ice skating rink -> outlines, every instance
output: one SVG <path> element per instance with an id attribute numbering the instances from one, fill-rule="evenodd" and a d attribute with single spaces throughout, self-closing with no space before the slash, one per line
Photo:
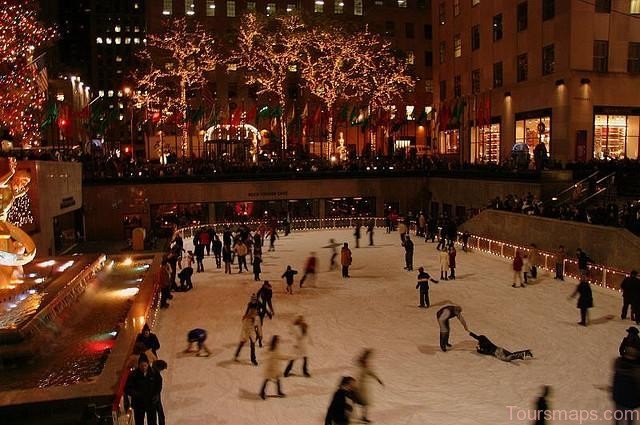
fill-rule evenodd
<path id="1" fill-rule="evenodd" d="M 175 293 L 169 309 L 162 311 L 156 332 L 162 345 L 158 354 L 170 364 L 164 375 L 163 402 L 169 425 L 233 424 L 290 425 L 323 424 L 325 412 L 341 375 L 357 376 L 355 359 L 365 346 L 375 350 L 371 365 L 386 385 L 375 387 L 369 417 L 376 424 L 490 425 L 528 423 L 517 409 L 532 409 L 542 384 L 554 387 L 550 405 L 559 415 L 576 418 L 580 410 L 596 414 L 582 424 L 613 423 L 603 417 L 613 407 L 608 389 L 619 344 L 631 322 L 619 320 L 620 294 L 593 286 L 594 301 L 589 328 L 578 327 L 579 313 L 573 300 L 567 300 L 577 283 L 570 279 L 561 284 L 544 271 L 535 284 L 525 288 L 512 288 L 510 263 L 505 259 L 479 253 L 465 253 L 458 249 L 457 280 L 431 284 L 431 309 L 418 309 L 417 272 L 404 271 L 404 252 L 397 232 L 388 235 L 377 228 L 374 247 L 368 247 L 364 237 L 359 249 L 353 248 L 353 228 L 337 231 L 294 233 L 277 241 L 275 253 L 264 250 L 263 278 L 271 281 L 274 291 L 275 319 L 264 321 L 265 342 L 274 334 L 282 336 L 282 350 L 292 351 L 291 324 L 297 314 L 305 314 L 312 342 L 309 362 L 311 378 L 301 377 L 300 363 L 293 367 L 296 375 L 282 380 L 286 398 L 257 398 L 262 380 L 262 363 L 256 368 L 249 363 L 249 347 L 244 347 L 239 364 L 231 361 L 240 336 L 240 321 L 250 296 L 260 288 L 251 273 L 238 274 L 236 263 L 230 276 L 215 268 L 213 257 L 205 257 L 205 273 L 194 274 L 195 289 L 186 293 Z M 471 331 L 487 335 L 493 342 L 510 350 L 531 349 L 535 359 L 510 363 L 475 353 L 475 340 L 468 336 L 457 320 L 452 321 L 451 352 L 440 352 L 436 310 L 447 303 L 459 303 Z M 342 279 L 339 270 L 328 272 L 330 250 L 321 248 L 332 238 L 349 242 L 353 252 L 352 279 Z M 435 278 L 439 278 L 436 245 L 415 238 L 414 270 L 423 265 Z M 213 354 L 207 358 L 184 354 L 187 331 L 200 326 L 209 332 L 207 343 Z M 315 288 L 297 288 L 309 251 L 317 251 L 320 271 Z M 285 293 L 281 275 L 288 264 L 299 271 L 292 296 Z M 581 423 L 576 419 L 550 421 L 554 424 Z M 266 348 L 256 349 L 259 364 Z M 266 391 L 275 393 L 274 385 Z"/>

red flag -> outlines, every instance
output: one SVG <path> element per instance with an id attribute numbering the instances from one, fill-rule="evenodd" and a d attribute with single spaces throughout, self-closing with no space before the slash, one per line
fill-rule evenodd
<path id="1" fill-rule="evenodd" d="M 242 108 L 238 107 L 237 107 L 233 113 L 230 124 L 233 126 L 239 126 L 241 122 L 242 118 L 242 112 L 243 114 Z"/>
<path id="2" fill-rule="evenodd" d="M 245 122 L 248 123 L 252 123 L 256 120 L 257 112 L 257 108 L 255 104 L 252 108 L 250 108 L 246 115 Z"/>
<path id="3" fill-rule="evenodd" d="M 322 112 L 320 106 L 318 106 L 314 114 L 312 122 L 313 126 L 320 124 L 322 119 Z"/>

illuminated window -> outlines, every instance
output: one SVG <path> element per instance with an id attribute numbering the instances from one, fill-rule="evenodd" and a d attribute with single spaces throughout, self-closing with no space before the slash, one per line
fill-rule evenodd
<path id="1" fill-rule="evenodd" d="M 460 34 L 456 34 L 454 37 L 454 57 L 461 57 L 462 55 L 462 43 Z"/>
<path id="2" fill-rule="evenodd" d="M 476 6 L 476 5 L 480 4 L 480 0 L 472 0 L 472 6 Z"/>
<path id="3" fill-rule="evenodd" d="M 398 7 L 402 8 L 406 8 L 407 6 L 407 0 L 397 0 Z"/>
<path id="4" fill-rule="evenodd" d="M 105 94 L 104 90 L 99 90 L 98 95 L 100 97 L 104 97 L 105 95 Z"/>
<path id="5" fill-rule="evenodd" d="M 294 4 L 287 4 L 286 12 L 289 13 L 291 13 L 295 11 L 296 9 L 296 5 Z"/>
<path id="6" fill-rule="evenodd" d="M 412 121 L 415 120 L 415 116 L 414 112 L 415 110 L 415 106 L 409 105 L 405 107 L 405 114 L 406 118 L 408 121 Z"/>
<path id="7" fill-rule="evenodd" d="M 121 37 L 116 37 L 115 40 L 115 44 L 120 45 L 122 41 Z"/>
<path id="8" fill-rule="evenodd" d="M 554 44 L 550 44 L 550 45 L 543 47 L 542 56 L 542 75 L 548 75 L 554 73 L 555 61 L 555 57 Z"/>
<path id="9" fill-rule="evenodd" d="M 195 15 L 195 0 L 185 0 L 185 13 L 186 15 L 191 16 Z"/>
<path id="10" fill-rule="evenodd" d="M 408 50 L 407 53 L 407 64 L 412 65 L 416 64 L 415 63 L 415 54 L 413 50 Z"/>
<path id="11" fill-rule="evenodd" d="M 98 44 L 102 44 L 103 42 L 103 41 L 102 37 L 97 37 L 96 39 L 96 43 Z"/>
<path id="12" fill-rule="evenodd" d="M 607 115 L 603 114 L 594 116 L 594 158 L 601 159 L 609 158 L 612 159 L 620 159 L 624 158 L 633 159 L 638 159 L 638 149 L 640 130 L 640 116 L 636 115 Z"/>
<path id="13" fill-rule="evenodd" d="M 631 0 L 630 5 L 630 13 L 633 14 L 640 14 L 640 0 Z"/>
<path id="14" fill-rule="evenodd" d="M 116 33 L 120 33 L 121 31 L 121 27 L 120 25 L 116 25 L 114 29 L 114 30 Z"/>
<path id="15" fill-rule="evenodd" d="M 124 43 L 128 45 L 129 44 L 131 44 L 131 39 L 130 37 L 126 37 L 124 40 Z"/>
<path id="16" fill-rule="evenodd" d="M 116 56 L 115 61 L 119 63 L 119 62 L 123 62 L 121 61 L 123 60 L 121 56 Z"/>
<path id="17" fill-rule="evenodd" d="M 140 44 L 140 39 L 137 37 L 136 36 L 133 40 L 134 44 Z"/>
<path id="18" fill-rule="evenodd" d="M 551 126 L 551 116 L 544 116 L 536 118 L 518 120 L 516 117 L 516 144 L 526 144 L 531 155 L 534 151 L 535 147 L 542 142 L 546 148 L 547 156 L 550 156 Z"/>
<path id="19" fill-rule="evenodd" d="M 453 0 L 453 6 L 454 16 L 458 16 L 460 13 L 460 0 Z"/>
<path id="20" fill-rule="evenodd" d="M 236 10 L 235 5 L 236 7 L 235 1 L 229 0 L 228 0 L 226 4 L 227 6 L 227 17 L 235 17 L 236 15 Z"/>
<path id="21" fill-rule="evenodd" d="M 354 15 L 358 16 L 362 16 L 363 14 L 363 1 L 361 0 L 354 0 Z"/>
<path id="22" fill-rule="evenodd" d="M 471 131 L 471 158 L 474 163 L 491 163 L 498 164 L 500 157 L 500 123 L 498 122 L 487 125 L 476 127 L 477 131 Z"/>
<path id="23" fill-rule="evenodd" d="M 323 13 L 324 11 L 324 1 L 322 0 L 316 0 L 314 4 L 314 12 L 317 13 Z"/>
<path id="24" fill-rule="evenodd" d="M 163 0 L 163 10 L 162 14 L 166 16 L 167 15 L 171 15 L 173 6 L 172 4 L 172 0 Z"/>
<path id="25" fill-rule="evenodd" d="M 247 10 L 251 12 L 255 12 L 256 10 L 256 2 L 252 1 L 248 2 L 247 3 Z"/>
<path id="26" fill-rule="evenodd" d="M 528 56 L 526 53 L 517 56 L 517 81 L 520 82 L 528 80 Z"/>
<path id="27" fill-rule="evenodd" d="M 425 81 L 425 92 L 428 93 L 433 93 L 433 81 L 432 79 L 428 79 L 426 80 Z"/>
<path id="28" fill-rule="evenodd" d="M 112 39 L 109 37 L 107 37 L 105 41 L 107 45 L 108 43 L 109 45 L 112 44 Z"/>
<path id="29" fill-rule="evenodd" d="M 237 64 L 233 63 L 229 63 L 228 65 L 227 63 L 227 71 L 237 71 Z"/>
<path id="30" fill-rule="evenodd" d="M 112 97 L 114 96 L 114 92 L 113 90 L 109 90 L 108 93 L 108 97 Z"/>
<path id="31" fill-rule="evenodd" d="M 215 4 L 215 0 L 207 0 L 206 3 L 206 16 L 215 16 L 215 10 L 216 6 Z"/>
<path id="32" fill-rule="evenodd" d="M 334 13 L 337 14 L 343 14 L 344 8 L 344 2 L 341 0 L 335 0 L 334 3 Z"/>
<path id="33" fill-rule="evenodd" d="M 297 72 L 297 65 L 295 64 L 290 64 L 288 67 L 288 71 L 291 72 Z"/>
<path id="34" fill-rule="evenodd" d="M 594 40 L 593 51 L 593 70 L 596 72 L 608 72 L 608 41 L 604 40 Z"/>
<path id="35" fill-rule="evenodd" d="M 266 12 L 267 16 L 270 16 L 276 13 L 276 3 L 267 3 L 266 10 Z"/>

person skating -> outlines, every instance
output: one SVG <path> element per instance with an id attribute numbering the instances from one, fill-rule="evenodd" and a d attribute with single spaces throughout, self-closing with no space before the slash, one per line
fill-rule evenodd
<path id="1" fill-rule="evenodd" d="M 207 338 L 207 334 L 206 330 L 200 328 L 196 328 L 189 331 L 187 335 L 187 341 L 188 345 L 184 352 L 187 353 L 195 352 L 197 356 L 201 356 L 201 353 L 204 352 L 207 358 L 211 353 L 205 342 Z M 195 343 L 196 348 L 194 351 L 193 347 Z"/>
<path id="2" fill-rule="evenodd" d="M 315 252 L 311 252 L 309 257 L 307 259 L 305 266 L 304 273 L 301 279 L 299 285 L 301 289 L 306 280 L 308 276 L 312 276 L 311 277 L 312 286 L 315 286 L 316 273 L 317 259 Z"/>
<path id="3" fill-rule="evenodd" d="M 469 332 L 467 325 L 462 315 L 462 307 L 457 305 L 447 305 L 438 310 L 436 316 L 438 321 L 440 332 L 440 347 L 443 352 L 446 352 L 448 348 L 453 346 L 449 343 L 450 329 L 450 320 L 457 317 L 464 329 Z"/>
<path id="4" fill-rule="evenodd" d="M 464 252 L 467 252 L 468 250 L 468 242 L 471 235 L 471 234 L 469 231 L 465 230 L 462 234 L 462 238 L 461 236 L 462 242 L 462 248 Z"/>
<path id="5" fill-rule="evenodd" d="M 449 266 L 450 272 L 449 279 L 455 280 L 456 278 L 455 272 L 456 264 L 456 258 L 457 252 L 454 245 L 450 245 L 448 249 L 449 262 Z"/>
<path id="6" fill-rule="evenodd" d="M 213 240 L 211 244 L 212 245 L 212 249 L 215 259 L 216 264 L 216 268 L 221 268 L 222 254 L 222 243 L 217 235 L 215 235 Z"/>
<path id="7" fill-rule="evenodd" d="M 434 283 L 438 283 L 438 281 L 433 279 L 424 269 L 423 266 L 419 268 L 418 280 L 416 285 L 416 289 L 419 289 L 420 295 L 420 303 L 419 307 L 424 308 L 430 308 L 429 291 L 429 281 Z"/>
<path id="8" fill-rule="evenodd" d="M 329 271 L 331 271 L 338 267 L 337 264 L 336 259 L 338 255 L 337 248 L 340 244 L 335 242 L 334 238 L 329 240 L 329 245 L 322 247 L 331 249 L 330 266 Z"/>
<path id="9" fill-rule="evenodd" d="M 548 403 L 548 399 L 551 394 L 551 387 L 547 385 L 543 386 L 541 396 L 537 399 L 536 403 L 535 414 L 536 412 L 534 425 L 546 425 L 548 418 L 550 418 L 552 413 Z"/>
<path id="10" fill-rule="evenodd" d="M 132 398 L 131 403 L 134 413 L 134 419 L 135 425 L 145 425 L 145 415 L 147 420 L 147 425 L 156 425 L 157 421 L 157 405 L 160 399 L 160 395 L 162 388 L 162 378 L 156 371 L 151 368 L 147 358 L 144 354 L 139 357 L 137 368 L 131 373 L 127 379 L 125 387 L 125 394 Z"/>
<path id="11" fill-rule="evenodd" d="M 154 355 L 157 356 L 157 352 L 160 348 L 160 343 L 156 335 L 152 333 L 149 326 L 145 323 L 142 329 L 140 334 L 136 337 L 136 343 L 140 342 L 147 348 L 145 349 L 151 350 Z"/>
<path id="12" fill-rule="evenodd" d="M 587 281 L 587 277 L 583 275 L 580 282 L 573 293 L 569 298 L 573 298 L 578 294 L 577 307 L 579 310 L 580 308 L 581 320 L 578 324 L 583 326 L 587 326 L 588 314 L 588 310 L 593 307 L 593 300 L 592 291 L 589 282 Z"/>
<path id="13" fill-rule="evenodd" d="M 525 251 L 522 255 L 522 272 L 524 283 L 522 286 L 526 285 L 529 283 L 528 279 L 530 272 L 531 269 L 529 257 L 528 253 Z"/>
<path id="14" fill-rule="evenodd" d="M 623 339 L 621 343 L 619 348 L 619 352 L 620 356 L 623 356 L 625 352 L 628 347 L 633 347 L 640 352 L 640 341 L 639 332 L 638 328 L 634 327 L 630 327 L 626 330 L 627 334 Z"/>
<path id="15" fill-rule="evenodd" d="M 534 357 L 529 349 L 512 352 L 497 346 L 493 343 L 484 335 L 478 335 L 469 331 L 469 335 L 478 341 L 476 349 L 477 352 L 484 355 L 491 355 L 503 361 L 509 362 L 513 360 L 520 360 Z"/>
<path id="16" fill-rule="evenodd" d="M 351 403 L 356 401 L 355 391 L 356 385 L 355 379 L 349 376 L 341 377 L 341 381 L 337 390 L 334 394 L 326 415 L 324 425 L 348 425 L 353 407 Z"/>
<path id="17" fill-rule="evenodd" d="M 232 259 L 232 253 L 231 249 L 229 245 L 224 245 L 222 251 L 222 259 L 224 263 L 225 267 L 225 269 L 224 273 L 226 274 L 230 274 L 232 273 L 231 269 Z"/>
<path id="18" fill-rule="evenodd" d="M 398 226 L 398 230 L 400 238 L 401 244 L 402 245 L 404 246 L 405 237 L 409 234 L 407 224 L 405 224 L 405 219 L 401 220 Z"/>
<path id="19" fill-rule="evenodd" d="M 362 416 L 361 420 L 366 423 L 371 422 L 368 418 L 368 409 L 372 403 L 371 386 L 373 380 L 377 381 L 380 385 L 385 386 L 381 380 L 375 373 L 371 367 L 370 361 L 373 351 L 370 349 L 365 349 L 362 354 L 358 359 L 358 368 L 359 368 L 357 384 L 357 403 L 362 407 Z"/>
<path id="20" fill-rule="evenodd" d="M 446 247 L 443 247 L 439 252 L 439 260 L 441 275 L 440 280 L 448 280 L 449 260 L 449 255 Z"/>
<path id="21" fill-rule="evenodd" d="M 271 320 L 275 314 L 272 303 L 272 299 L 273 293 L 272 287 L 269 281 L 265 280 L 263 283 L 263 285 L 256 294 L 259 307 L 259 311 L 260 321 L 262 325 L 266 314 Z"/>
<path id="22" fill-rule="evenodd" d="M 298 273 L 297 271 L 292 269 L 290 265 L 288 265 L 286 270 L 281 277 L 285 279 L 286 285 L 285 291 L 290 294 L 293 294 L 292 289 L 292 288 L 294 281 L 294 276 Z"/>
<path id="23" fill-rule="evenodd" d="M 260 281 L 261 268 L 262 258 L 259 256 L 255 256 L 254 255 L 252 264 L 254 276 L 254 281 Z"/>
<path id="24" fill-rule="evenodd" d="M 158 400 L 156 404 L 156 410 L 158 421 L 158 425 L 165 425 L 166 422 L 165 417 L 164 409 L 162 404 L 161 395 L 161 391 L 158 396 Z M 161 372 L 167 369 L 168 366 L 166 361 L 162 360 L 156 360 L 151 363 L 151 368 L 162 378 Z"/>
<path id="25" fill-rule="evenodd" d="M 245 271 L 248 271 L 247 263 L 246 261 L 246 257 L 248 253 L 248 249 L 245 243 L 240 238 L 234 246 L 233 250 L 237 256 L 238 260 L 239 273 L 242 273 L 244 265 Z"/>
<path id="26" fill-rule="evenodd" d="M 579 247 L 576 251 L 576 256 L 578 264 L 578 268 L 581 275 L 589 276 L 588 275 L 588 267 L 590 263 L 593 263 L 593 260 L 580 248 Z"/>
<path id="27" fill-rule="evenodd" d="M 196 273 L 204 272 L 203 259 L 204 261 L 204 245 L 200 243 L 199 243 L 194 246 L 194 253 L 196 261 Z"/>
<path id="28" fill-rule="evenodd" d="M 513 277 L 513 282 L 512 287 L 516 288 L 519 281 L 520 287 L 525 287 L 522 280 L 523 260 L 520 251 L 516 250 L 512 263 Z"/>
<path id="29" fill-rule="evenodd" d="M 637 277 L 637 270 L 632 270 L 629 276 L 625 277 L 621 284 L 621 288 L 623 296 L 623 305 L 621 315 L 622 320 L 626 319 L 629 307 L 631 307 L 631 319 L 640 325 L 640 317 L 638 317 L 638 309 L 640 302 L 640 281 Z"/>
<path id="30" fill-rule="evenodd" d="M 296 341 L 294 346 L 296 357 L 290 360 L 285 369 L 284 373 L 284 377 L 288 377 L 296 359 L 301 359 L 303 363 L 302 369 L 304 377 L 310 377 L 308 369 L 308 345 L 310 340 L 308 332 L 308 325 L 301 314 L 299 315 L 293 323 L 293 327 L 292 331 Z"/>
<path id="31" fill-rule="evenodd" d="M 166 259 L 163 259 L 155 277 L 157 285 L 160 289 L 161 298 L 160 299 L 160 308 L 168 308 L 169 306 L 168 300 L 172 298 L 171 291 L 171 271 L 170 266 Z"/>
<path id="32" fill-rule="evenodd" d="M 238 361 L 238 357 L 242 349 L 246 342 L 250 342 L 250 357 L 252 365 L 258 365 L 255 352 L 255 339 L 254 334 L 257 333 L 258 304 L 256 295 L 252 294 L 250 303 L 249 303 L 241 321 L 242 325 L 241 331 L 240 342 L 236 350 L 234 357 L 234 361 Z M 258 334 L 258 339 L 261 339 L 261 334 Z"/>
<path id="33" fill-rule="evenodd" d="M 554 279 L 564 281 L 564 262 L 566 259 L 566 254 L 564 246 L 560 245 L 558 251 L 555 256 L 555 275 Z"/>
<path id="34" fill-rule="evenodd" d="M 369 246 L 374 246 L 374 233 L 375 223 L 374 219 L 371 219 L 368 224 L 367 227 L 366 233 L 369 235 Z"/>
<path id="35" fill-rule="evenodd" d="M 273 335 L 266 357 L 263 370 L 264 377 L 264 381 L 260 391 L 260 397 L 264 400 L 266 400 L 266 388 L 269 381 L 275 382 L 277 389 L 277 395 L 280 397 L 286 397 L 282 390 L 280 378 L 282 372 L 281 363 L 284 361 L 289 360 L 289 357 L 280 353 L 279 346 L 279 339 L 278 335 Z"/>
<path id="36" fill-rule="evenodd" d="M 612 390 L 612 397 L 615 404 L 616 411 L 614 413 L 616 418 L 621 418 L 615 421 L 615 425 L 633 425 L 637 416 L 637 408 L 640 407 L 640 367 L 638 364 L 638 350 L 633 347 L 628 347 L 623 356 L 616 359 L 614 365 L 614 372 Z"/>
<path id="37" fill-rule="evenodd" d="M 355 243 L 355 247 L 358 248 L 359 248 L 359 242 L 361 238 L 361 230 L 362 226 L 359 220 L 355 227 L 354 233 Z"/>
<path id="38" fill-rule="evenodd" d="M 348 246 L 348 243 L 345 242 L 341 250 L 341 255 L 342 277 L 345 278 L 350 278 L 349 272 L 349 268 L 352 263 L 352 255 L 351 251 Z"/>
<path id="39" fill-rule="evenodd" d="M 274 226 L 269 233 L 269 246 L 268 251 L 275 251 L 275 243 L 276 239 L 279 239 L 276 228 Z"/>
<path id="40" fill-rule="evenodd" d="M 407 234 L 404 239 L 405 259 L 405 270 L 412 271 L 413 269 L 413 264 L 414 244 L 413 242 L 410 238 L 408 234 Z"/>

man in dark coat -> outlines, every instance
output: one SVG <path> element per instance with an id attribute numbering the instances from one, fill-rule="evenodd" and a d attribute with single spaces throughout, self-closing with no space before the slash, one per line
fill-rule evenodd
<path id="1" fill-rule="evenodd" d="M 405 255 L 405 262 L 406 264 L 405 269 L 409 271 L 413 271 L 413 261 L 414 245 L 408 234 L 405 237 L 404 241 Z"/>
<path id="2" fill-rule="evenodd" d="M 640 405 L 640 366 L 638 366 L 638 352 L 634 347 L 630 347 L 625 350 L 624 356 L 617 358 L 614 364 L 614 372 L 612 394 L 616 407 L 615 417 L 626 418 L 623 420 L 616 421 L 616 425 L 625 423 L 630 424 L 634 424 L 635 411 Z"/>
<path id="3" fill-rule="evenodd" d="M 375 223 L 374 219 L 371 219 L 368 224 L 367 226 L 367 230 L 366 231 L 369 236 L 369 246 L 373 246 L 374 245 L 374 241 L 373 239 L 374 233 Z"/>
<path id="4" fill-rule="evenodd" d="M 212 250 L 215 258 L 216 264 L 216 268 L 221 268 L 222 252 L 222 242 L 216 234 L 212 242 Z"/>
<path id="5" fill-rule="evenodd" d="M 157 351 L 160 347 L 159 341 L 156 335 L 150 331 L 150 327 L 146 323 L 142 329 L 141 333 L 136 337 L 136 342 L 140 342 L 144 344 L 146 348 L 152 351 L 155 356 L 157 356 Z"/>
<path id="6" fill-rule="evenodd" d="M 623 305 L 621 315 L 621 319 L 625 320 L 626 319 L 629 306 L 631 306 L 631 319 L 636 321 L 637 324 L 640 324 L 640 318 L 637 314 L 637 309 L 640 303 L 638 299 L 640 296 L 640 281 L 637 277 L 637 270 L 632 270 L 629 276 L 624 279 L 621 284 L 621 288 L 623 295 Z"/>
<path id="7" fill-rule="evenodd" d="M 361 237 L 361 224 L 358 222 L 355 227 L 354 236 L 355 240 L 356 248 L 359 248 L 359 241 Z"/>
<path id="8" fill-rule="evenodd" d="M 541 396 L 537 399 L 536 406 L 536 416 L 535 420 L 534 425 L 545 425 L 548 423 L 546 418 L 550 417 L 551 412 L 548 403 L 547 399 L 550 395 L 551 391 L 551 386 L 544 385 Z"/>
<path id="9" fill-rule="evenodd" d="M 354 409 L 348 400 L 355 400 L 354 389 L 355 379 L 348 376 L 342 378 L 338 390 L 335 392 L 325 418 L 324 425 L 348 425 L 351 412 Z"/>
<path id="10" fill-rule="evenodd" d="M 197 264 L 196 271 L 197 273 L 202 272 L 204 272 L 203 262 L 205 254 L 205 245 L 201 243 L 197 243 L 194 247 L 194 253 L 196 261 L 196 266 Z"/>
<path id="11" fill-rule="evenodd" d="M 578 248 L 576 252 L 576 256 L 578 264 L 578 268 L 581 274 L 583 275 L 587 275 L 588 273 L 588 267 L 589 263 L 593 263 L 593 260 L 583 251 L 579 248 Z"/>
<path id="12" fill-rule="evenodd" d="M 640 352 L 640 341 L 639 332 L 638 328 L 634 327 L 629 327 L 627 330 L 628 335 L 624 337 L 621 343 L 619 349 L 619 353 L 622 357 L 626 351 L 628 347 L 632 347 Z"/>
<path id="13" fill-rule="evenodd" d="M 264 281 L 263 285 L 260 289 L 256 294 L 258 305 L 259 303 L 258 314 L 260 319 L 261 325 L 264 321 L 265 315 L 268 315 L 271 320 L 275 314 L 272 303 L 272 296 L 273 294 L 272 287 L 269 281 Z"/>
<path id="14" fill-rule="evenodd" d="M 146 415 L 147 421 L 147 425 L 156 425 L 157 421 L 157 406 L 160 401 L 160 395 L 162 388 L 162 376 L 150 366 L 149 361 L 143 353 L 139 359 L 137 367 L 128 377 L 125 387 L 125 394 L 131 398 L 131 405 L 133 409 L 135 425 L 144 425 Z"/>
<path id="15" fill-rule="evenodd" d="M 438 283 L 438 281 L 433 279 L 424 269 L 423 267 L 419 267 L 418 281 L 415 289 L 420 289 L 420 303 L 419 307 L 423 308 L 427 308 L 430 306 L 429 293 L 429 281 L 434 283 Z"/>
<path id="16" fill-rule="evenodd" d="M 580 309 L 581 316 L 581 320 L 578 324 L 582 326 L 587 326 L 588 309 L 593 307 L 593 300 L 592 291 L 590 285 L 586 279 L 586 276 L 582 276 L 581 280 L 573 294 L 569 298 L 573 298 L 578 294 L 577 308 Z"/>

